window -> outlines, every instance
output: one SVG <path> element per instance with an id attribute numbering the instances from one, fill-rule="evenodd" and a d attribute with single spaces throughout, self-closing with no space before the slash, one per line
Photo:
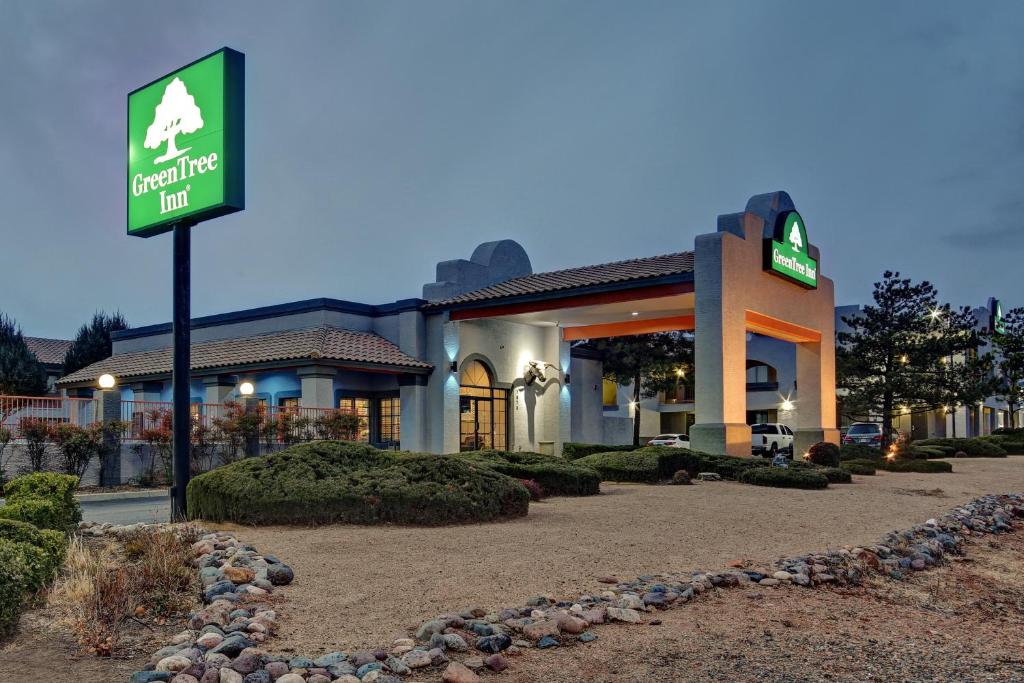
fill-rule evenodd
<path id="1" fill-rule="evenodd" d="M 478 361 L 472 361 L 465 364 L 460 374 L 460 450 L 464 451 L 486 449 L 507 450 L 507 408 L 509 394 L 508 390 L 493 387 L 493 379 L 489 370 L 484 364 Z"/>
<path id="2" fill-rule="evenodd" d="M 618 384 L 613 380 L 606 378 L 602 380 L 602 403 L 603 407 L 618 407 Z"/>
<path id="3" fill-rule="evenodd" d="M 342 413 L 359 416 L 359 425 L 355 437 L 355 441 L 369 442 L 370 436 L 370 399 L 366 398 L 350 397 L 344 397 L 339 400 L 339 409 Z"/>
<path id="4" fill-rule="evenodd" d="M 379 441 L 399 445 L 400 441 L 400 398 L 393 397 L 379 399 L 378 407 L 379 425 Z"/>
<path id="5" fill-rule="evenodd" d="M 777 383 L 777 373 L 776 369 L 764 363 L 756 361 L 748 361 L 746 379 L 747 384 L 768 384 Z"/>
<path id="6" fill-rule="evenodd" d="M 278 403 L 279 407 L 292 411 L 297 411 L 300 405 L 300 397 L 287 397 L 285 398 L 279 398 Z"/>

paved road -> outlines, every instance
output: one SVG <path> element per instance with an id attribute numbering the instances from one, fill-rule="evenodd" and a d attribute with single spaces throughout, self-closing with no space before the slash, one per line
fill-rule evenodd
<path id="1" fill-rule="evenodd" d="M 169 499 L 165 497 L 89 502 L 85 502 L 81 504 L 83 520 L 101 523 L 108 522 L 115 524 L 121 524 L 167 522 L 170 516 L 170 510 Z"/>

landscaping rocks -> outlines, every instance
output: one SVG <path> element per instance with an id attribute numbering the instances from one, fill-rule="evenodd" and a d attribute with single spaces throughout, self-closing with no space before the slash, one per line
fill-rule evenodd
<path id="1" fill-rule="evenodd" d="M 447 683 L 479 683 L 482 677 L 509 668 L 509 656 L 527 648 L 545 649 L 590 643 L 599 639 L 593 628 L 604 623 L 660 625 L 656 612 L 689 602 L 704 593 L 733 588 L 769 588 L 780 590 L 858 585 L 874 573 L 896 580 L 941 564 L 947 555 L 960 553 L 968 537 L 1009 532 L 1024 516 L 1024 495 L 984 496 L 923 524 L 888 534 L 876 544 L 836 549 L 779 559 L 772 568 L 752 567 L 738 560 L 723 570 L 650 574 L 629 581 L 607 576 L 599 578 L 597 592 L 566 601 L 539 595 L 521 606 L 504 606 L 491 611 L 478 607 L 440 615 L 423 623 L 412 637 L 396 639 L 389 650 L 351 653 L 333 652 L 311 659 L 303 656 L 273 657 L 260 648 L 276 629 L 280 618 L 270 605 L 260 603 L 257 596 L 293 582 L 295 573 L 278 559 L 261 554 L 226 533 L 205 534 L 192 547 L 205 605 L 188 616 L 188 631 L 175 635 L 172 644 L 155 652 L 145 671 L 134 673 L 130 683 L 166 682 L 181 683 L 394 683 L 441 675 Z M 767 591 L 748 590 L 749 597 L 763 600 Z M 109 526 L 100 533 L 117 535 L 116 528 Z"/>

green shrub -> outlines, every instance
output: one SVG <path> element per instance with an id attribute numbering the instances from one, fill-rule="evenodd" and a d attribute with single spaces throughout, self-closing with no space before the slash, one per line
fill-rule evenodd
<path id="1" fill-rule="evenodd" d="M 877 469 L 893 472 L 938 473 L 945 473 L 953 471 L 952 464 L 942 460 L 927 460 L 901 459 L 891 460 L 884 459 L 874 464 Z"/>
<path id="2" fill-rule="evenodd" d="M 949 457 L 946 450 L 937 446 L 922 446 L 912 443 L 906 451 L 910 458 L 915 459 L 936 459 L 945 457 Z"/>
<path id="3" fill-rule="evenodd" d="M 814 470 L 818 473 L 824 475 L 830 484 L 852 483 L 852 473 L 840 467 L 827 467 Z"/>
<path id="4" fill-rule="evenodd" d="M 819 442 L 812 445 L 808 450 L 807 459 L 812 463 L 819 466 L 828 467 L 838 467 L 840 460 L 840 450 L 837 445 L 827 442 Z"/>
<path id="5" fill-rule="evenodd" d="M 53 529 L 70 533 L 81 519 L 81 509 L 74 495 L 78 482 L 75 476 L 46 472 L 39 472 L 18 477 L 8 482 L 5 488 L 6 504 L 0 508 L 0 518 L 13 519 L 28 522 L 40 528 Z"/>
<path id="6" fill-rule="evenodd" d="M 962 451 L 968 457 L 1005 457 L 1008 453 L 998 444 L 983 438 L 971 437 L 973 438 L 937 438 L 920 440 L 913 442 L 912 447 L 932 447 L 940 449 L 946 454 L 939 457 L 951 457 L 957 452 Z"/>
<path id="7" fill-rule="evenodd" d="M 828 478 L 818 470 L 806 468 L 796 468 L 766 467 L 762 466 L 747 469 L 739 475 L 739 482 L 760 486 L 766 486 L 784 488 L 815 489 L 823 489 L 827 487 L 829 482 Z"/>
<path id="8" fill-rule="evenodd" d="M 840 447 L 840 461 L 864 460 L 873 461 L 881 459 L 884 455 L 880 448 L 873 447 L 862 444 L 847 444 Z"/>
<path id="9" fill-rule="evenodd" d="M 15 500 L 23 496 L 38 496 L 58 500 L 70 505 L 75 503 L 74 495 L 78 485 L 77 479 L 73 476 L 49 472 L 39 472 L 18 477 L 8 482 L 5 488 L 5 494 L 8 500 Z"/>
<path id="10" fill-rule="evenodd" d="M 852 474 L 870 476 L 876 474 L 876 462 L 868 460 L 848 460 L 840 463 L 840 468 L 845 470 Z"/>
<path id="11" fill-rule="evenodd" d="M 33 570 L 22 548 L 31 546 L 0 537 L 0 636 L 7 635 L 13 631 L 17 624 L 19 616 L 29 594 Z"/>
<path id="12" fill-rule="evenodd" d="M 6 519 L 19 520 L 33 525 L 41 529 L 51 529 L 66 533 L 72 531 L 81 519 L 81 512 L 77 504 L 71 509 L 59 502 L 37 496 L 25 496 L 14 500 L 10 500 L 0 508 L 0 519 Z"/>
<path id="13" fill-rule="evenodd" d="M 1024 428 L 1011 428 L 1005 427 L 993 430 L 992 434 L 999 436 L 1015 436 L 1019 438 L 1019 440 L 1024 440 Z"/>
<path id="14" fill-rule="evenodd" d="M 563 444 L 562 457 L 567 460 L 574 461 L 583 457 L 597 453 L 601 453 L 621 451 L 625 452 L 637 450 L 640 447 L 632 445 L 613 445 L 613 446 L 597 444 L 574 443 L 571 442 Z"/>
<path id="15" fill-rule="evenodd" d="M 502 474 L 518 479 L 532 480 L 538 483 L 547 496 L 583 496 L 599 494 L 601 477 L 596 471 L 575 462 L 567 462 L 563 459 L 532 452 L 507 452 L 491 450 L 482 450 L 454 454 L 450 457 L 456 457 L 491 469 Z"/>
<path id="16" fill-rule="evenodd" d="M 766 466 L 764 459 L 715 455 L 678 448 L 655 446 L 628 452 L 613 452 L 592 454 L 574 462 L 592 468 L 600 474 L 602 480 L 613 481 L 653 483 L 670 479 L 679 470 L 685 470 L 693 477 L 702 472 L 716 473 L 727 479 L 737 479 L 743 470 Z"/>
<path id="17" fill-rule="evenodd" d="M 11 519 L 0 519 L 0 539 L 5 539 L 18 543 L 26 543 L 38 548 L 44 553 L 45 559 L 44 573 L 48 580 L 54 576 L 61 565 L 66 551 L 67 539 L 61 532 L 50 529 L 40 529 L 29 523 Z"/>
<path id="18" fill-rule="evenodd" d="M 573 461 L 575 465 L 582 465 L 597 471 L 602 481 L 653 483 L 659 481 L 658 455 L 655 449 L 644 449 L 630 451 L 615 451 L 589 454 Z"/>
<path id="19" fill-rule="evenodd" d="M 985 437 L 979 437 L 983 440 L 1001 447 L 1009 455 L 1024 455 L 1024 437 L 1016 433 L 1002 434 L 996 434 L 1001 430 L 997 430 L 991 436 Z"/>
<path id="20" fill-rule="evenodd" d="M 487 521 L 526 515 L 529 503 L 529 493 L 519 482 L 492 469 L 457 457 L 382 451 L 364 445 L 341 442 L 318 442 L 293 446 L 275 454 L 238 461 L 193 478 L 186 489 L 190 516 L 218 522 L 227 520 L 248 524 L 300 524 L 325 523 L 438 525 Z"/>

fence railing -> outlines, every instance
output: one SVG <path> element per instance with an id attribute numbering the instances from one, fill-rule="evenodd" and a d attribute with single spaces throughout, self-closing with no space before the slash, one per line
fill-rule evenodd
<path id="1" fill-rule="evenodd" d="M 315 408 L 299 406 L 277 406 L 260 404 L 254 412 L 255 421 L 246 428 L 254 428 L 264 440 L 280 442 L 318 439 L 317 426 L 319 418 L 325 418 L 335 414 L 350 414 L 349 410 L 338 408 Z M 173 403 L 158 401 L 121 401 L 121 419 L 125 426 L 122 435 L 125 440 L 151 440 L 169 432 L 172 427 Z M 246 409 L 240 404 L 193 403 L 190 408 L 193 436 L 202 433 L 208 438 L 224 438 L 226 432 L 236 428 Z"/>
<path id="2" fill-rule="evenodd" d="M 97 409 L 98 401 L 88 398 L 37 397 L 16 396 L 0 396 L 0 426 L 10 431 L 14 439 L 22 438 L 22 428 L 26 420 L 43 422 L 52 428 L 65 423 L 83 427 L 93 424 L 97 419 L 98 413 Z"/>
<path id="3" fill-rule="evenodd" d="M 0 395 L 0 426 L 10 431 L 13 439 L 23 439 L 22 426 L 26 420 L 38 420 L 52 428 L 65 423 L 87 428 L 99 421 L 98 400 L 90 398 L 6 396 Z M 256 428 L 264 439 L 285 442 L 323 438 L 316 426 L 331 415 L 352 414 L 350 410 L 339 408 L 317 408 L 298 406 L 277 406 L 260 404 L 254 412 Z M 119 418 L 123 424 L 122 439 L 129 441 L 155 440 L 172 430 L 173 402 L 159 401 L 121 400 Z M 222 437 L 235 426 L 246 411 L 241 404 L 192 403 L 191 408 L 193 435 L 202 432 L 215 439 Z"/>

